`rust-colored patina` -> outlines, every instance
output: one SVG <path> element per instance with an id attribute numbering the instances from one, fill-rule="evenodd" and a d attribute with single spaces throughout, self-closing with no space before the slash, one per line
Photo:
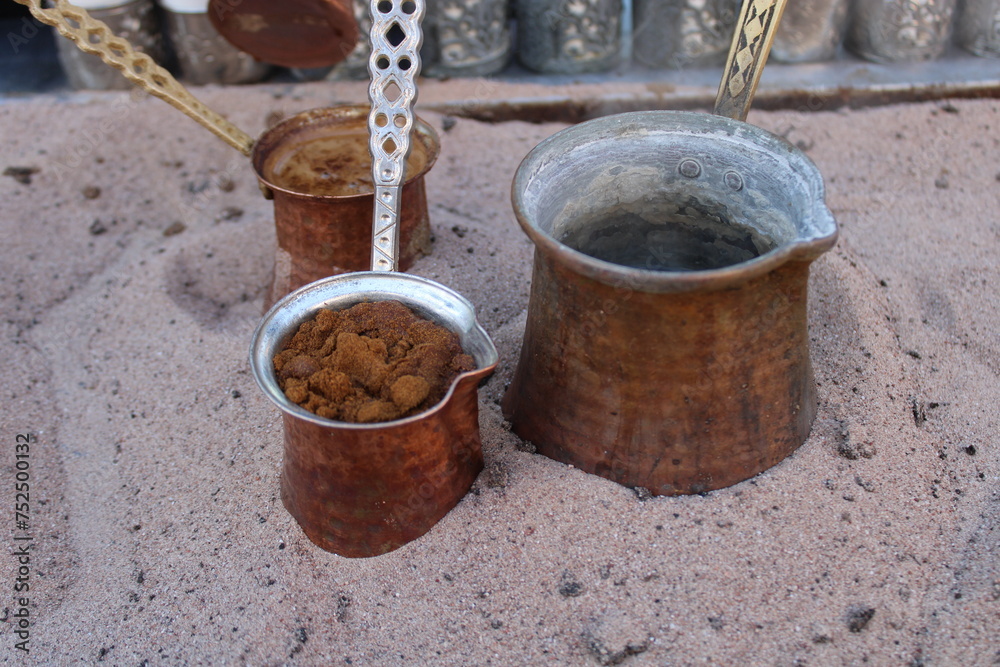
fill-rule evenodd
<path id="1" fill-rule="evenodd" d="M 266 132 L 255 145 L 251 158 L 253 167 L 266 193 L 273 196 L 278 247 L 268 305 L 297 288 L 328 276 L 370 269 L 374 191 L 370 176 L 371 160 L 368 150 L 368 106 L 358 105 L 311 110 L 291 117 Z M 418 118 L 412 132 L 413 147 L 402 192 L 399 266 L 404 272 L 420 257 L 430 253 L 430 227 L 424 176 L 436 160 L 440 150 L 439 138 L 433 128 Z"/>
<path id="2" fill-rule="evenodd" d="M 332 422 L 324 425 L 285 412 L 283 416 L 285 438 L 284 462 L 281 480 L 281 497 L 285 507 L 317 546 L 347 557 L 372 557 L 391 551 L 425 534 L 465 495 L 483 466 L 478 419 L 477 384 L 493 370 L 485 367 L 459 377 L 451 395 L 429 411 L 397 422 L 362 426 Z"/>
<path id="3" fill-rule="evenodd" d="M 501 406 L 515 433 L 548 456 L 631 487 L 643 487 L 658 495 L 696 493 L 729 486 L 760 473 L 782 460 L 806 440 L 816 409 L 806 316 L 809 264 L 834 245 L 837 225 L 825 203 L 822 177 L 812 161 L 787 141 L 745 123 L 709 114 L 664 111 L 622 114 L 569 127 L 539 144 L 520 165 L 512 189 L 515 215 L 536 249 L 526 329 L 519 363 Z"/>
<path id="4" fill-rule="evenodd" d="M 806 439 L 817 409 L 809 355 L 806 319 L 807 262 L 791 262 L 740 287 L 705 293 L 653 294 L 584 278 L 537 252 L 523 353 L 502 407 L 520 437 L 534 443 L 540 453 L 630 487 L 645 487 L 656 495 L 696 493 L 733 485 L 777 464 Z"/>
<path id="5" fill-rule="evenodd" d="M 287 67 L 308 68 L 332 66 L 346 58 L 358 43 L 359 33 L 350 0 L 284 0 L 277 2 L 270 0 L 209 0 L 208 15 L 214 27 L 225 39 L 237 48 L 264 62 Z"/>
<path id="6" fill-rule="evenodd" d="M 284 453 L 281 492 L 284 505 L 310 539 L 322 548 L 347 557 L 371 557 L 391 551 L 424 534 L 463 498 L 483 466 L 478 418 L 477 385 L 495 369 L 498 359 L 496 347 L 476 320 L 473 305 L 451 289 L 411 274 L 392 272 L 363 272 L 338 275 L 318 281 L 286 295 L 265 314 L 254 333 L 250 351 L 250 367 L 258 385 L 283 413 Z M 458 375 L 441 401 L 422 413 L 381 423 L 348 423 L 322 418 L 293 403 L 280 388 L 273 360 L 303 323 L 314 319 L 321 309 L 344 310 L 364 301 L 397 300 L 418 315 L 452 331 L 459 337 L 463 351 L 475 360 L 475 369 Z"/>

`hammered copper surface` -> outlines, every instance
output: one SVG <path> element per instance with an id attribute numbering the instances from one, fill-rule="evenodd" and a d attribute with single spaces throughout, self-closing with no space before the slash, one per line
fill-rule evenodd
<path id="1" fill-rule="evenodd" d="M 738 483 L 776 464 L 806 440 L 816 409 L 806 316 L 808 265 L 835 244 L 838 226 L 825 203 L 823 177 L 808 157 L 789 143 L 752 125 L 715 115 L 656 110 L 612 116 L 572 126 L 546 139 L 528 154 L 516 173 L 511 193 L 517 220 L 536 248 L 526 326 L 520 360 L 501 406 L 515 433 L 552 458 L 631 487 L 644 487 L 659 495 L 703 492 Z"/>
<path id="2" fill-rule="evenodd" d="M 815 392 L 809 356 L 806 317 L 807 262 L 791 262 L 738 288 L 704 293 L 649 294 L 623 286 L 613 287 L 577 274 L 537 249 L 526 330 L 520 362 L 502 405 L 518 436 L 535 444 L 540 453 L 630 487 L 645 487 L 656 495 L 695 493 L 725 487 L 749 478 L 781 461 L 806 439 L 816 412 Z"/>
<path id="3" fill-rule="evenodd" d="M 374 191 L 355 195 L 325 196 L 296 192 L 279 186 L 265 176 L 263 166 L 269 155 L 287 141 L 293 141 L 300 130 L 328 126 L 341 131 L 345 125 L 367 137 L 367 105 L 313 110 L 299 114 L 267 131 L 253 148 L 252 163 L 260 181 L 273 195 L 278 248 L 274 276 L 267 305 L 297 288 L 328 276 L 369 269 L 371 260 L 372 221 L 374 201 Z M 434 163 L 440 150 L 439 140 L 433 129 L 418 118 L 413 127 L 413 151 L 422 151 L 426 157 L 424 168 L 415 173 L 409 173 L 402 189 L 402 214 L 400 218 L 399 269 L 405 271 L 420 257 L 430 253 L 430 226 L 424 175 Z"/>
<path id="4" fill-rule="evenodd" d="M 285 444 L 280 496 L 286 508 L 316 545 L 346 557 L 373 557 L 393 550 L 425 534 L 465 495 L 483 466 L 478 419 L 477 384 L 493 371 L 493 366 L 465 374 L 458 380 L 452 395 L 434 408 L 411 419 L 365 427 L 329 422 L 328 427 L 283 413 Z"/>
<path id="5" fill-rule="evenodd" d="M 324 549 L 349 557 L 375 556 L 395 549 L 425 533 L 465 495 L 483 465 L 479 430 L 477 385 L 493 372 L 498 362 L 496 347 L 476 320 L 474 306 L 458 293 L 432 281 L 409 274 L 393 272 L 362 272 L 339 275 L 315 282 L 284 297 L 264 315 L 255 332 L 250 346 L 250 366 L 255 381 L 284 414 L 284 459 L 281 483 L 283 503 L 311 540 Z M 302 323 L 311 320 L 320 309 L 341 310 L 363 301 L 396 299 L 421 316 L 458 334 L 463 350 L 475 359 L 476 370 L 459 375 L 444 398 L 429 410 L 404 419 L 372 424 L 343 423 L 321 418 L 292 403 L 280 388 L 272 360 Z"/>
<path id="6" fill-rule="evenodd" d="M 371 258 L 371 222 L 373 199 L 371 194 L 352 197 L 331 198 L 313 197 L 274 190 L 275 219 L 279 252 L 270 302 L 299 287 L 324 277 L 368 269 Z M 417 178 L 403 186 L 403 211 L 401 218 L 400 270 L 408 270 L 417 259 L 430 253 L 430 229 L 425 186 L 422 178 Z"/>

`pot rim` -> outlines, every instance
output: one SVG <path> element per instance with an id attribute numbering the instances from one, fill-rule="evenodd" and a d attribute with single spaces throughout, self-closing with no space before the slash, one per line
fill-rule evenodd
<path id="1" fill-rule="evenodd" d="M 277 185 L 263 175 L 263 165 L 270 150 L 264 151 L 265 139 L 291 133 L 296 129 L 333 120 L 352 120 L 360 118 L 367 119 L 371 107 L 367 104 L 350 104 L 316 108 L 300 112 L 284 120 L 265 131 L 254 144 L 250 156 L 251 166 L 261 185 L 270 190 L 293 196 L 321 200 L 333 200 L 338 201 L 373 197 L 375 190 L 341 195 L 331 195 L 309 194 Z M 414 173 L 407 173 L 403 186 L 407 186 L 421 178 L 431 169 L 440 155 L 441 147 L 440 137 L 431 124 L 414 114 L 412 136 L 421 138 L 421 142 L 427 147 L 427 161 L 422 169 Z M 279 138 L 274 138 L 268 148 L 273 149 L 279 142 Z M 367 124 L 364 132 L 367 137 Z"/>
<path id="2" fill-rule="evenodd" d="M 327 428 L 364 431 L 406 426 L 434 416 L 451 400 L 459 384 L 483 379 L 493 372 L 499 362 L 499 355 L 493 342 L 476 318 L 474 306 L 467 299 L 448 287 L 425 278 L 405 273 L 368 271 L 336 275 L 305 285 L 282 298 L 271 307 L 258 324 L 250 344 L 249 361 L 253 377 L 266 396 L 288 416 Z M 389 421 L 370 423 L 356 423 L 337 421 L 318 416 L 290 401 L 278 385 L 272 359 L 286 339 L 304 322 L 313 317 L 318 310 L 336 304 L 338 310 L 366 301 L 399 300 L 412 309 L 418 304 L 421 317 L 434 312 L 419 299 L 431 296 L 436 304 L 448 306 L 452 319 L 465 325 L 464 330 L 458 331 L 449 323 L 436 321 L 464 338 L 468 337 L 479 345 L 471 352 L 463 346 L 463 350 L 475 359 L 478 368 L 459 374 L 452 382 L 443 398 L 429 409 L 411 416 Z"/>
<path id="3" fill-rule="evenodd" d="M 813 261 L 836 244 L 839 231 L 836 221 L 825 202 L 825 185 L 818 167 L 799 149 L 784 139 L 751 124 L 703 112 L 656 110 L 621 113 L 595 119 L 566 128 L 540 142 L 520 163 L 511 186 L 512 204 L 518 223 L 537 249 L 577 273 L 611 286 L 651 293 L 675 293 L 735 288 L 750 280 L 764 275 L 791 261 Z M 691 133 L 717 136 L 723 140 L 748 142 L 786 158 L 792 169 L 810 189 L 815 203 L 807 212 L 806 219 L 817 232 L 817 236 L 795 239 L 751 260 L 716 269 L 693 271 L 661 271 L 633 268 L 594 258 L 556 240 L 529 219 L 524 195 L 534 174 L 565 151 L 565 144 L 581 140 L 611 140 L 631 131 L 670 133 L 681 129 Z"/>

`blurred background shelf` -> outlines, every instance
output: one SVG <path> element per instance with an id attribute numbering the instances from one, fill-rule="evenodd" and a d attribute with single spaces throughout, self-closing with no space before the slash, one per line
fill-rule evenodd
<path id="1" fill-rule="evenodd" d="M 710 109 L 722 73 L 717 65 L 679 69 L 646 69 L 631 63 L 598 73 L 564 74 L 540 73 L 528 70 L 512 57 L 503 69 L 487 78 L 424 78 L 421 82 L 421 105 L 444 113 L 492 121 L 514 120 L 574 122 L 612 113 L 653 108 Z M 952 45 L 941 58 L 920 62 L 879 64 L 863 60 L 841 48 L 834 59 L 823 62 L 799 64 L 768 63 L 753 108 L 757 109 L 827 110 L 959 97 L 1000 98 L 1000 59 L 977 57 Z M 0 0 L 0 101 L 44 93 L 60 96 L 75 93 L 57 57 L 56 37 L 50 28 L 34 21 L 22 5 Z M 368 84 L 359 80 L 339 80 L 334 84 L 321 81 L 313 85 L 335 85 L 338 98 L 366 100 Z M 284 86 L 301 83 L 312 74 L 277 68 L 259 85 Z"/>

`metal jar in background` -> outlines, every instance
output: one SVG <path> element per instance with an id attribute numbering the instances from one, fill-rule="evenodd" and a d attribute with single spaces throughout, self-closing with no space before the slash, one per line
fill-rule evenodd
<path id="1" fill-rule="evenodd" d="M 217 31 L 207 17 L 208 0 L 158 0 L 164 12 L 167 36 L 173 48 L 179 70 L 179 78 L 192 85 L 250 83 L 260 81 L 269 73 L 271 66 L 260 62 L 228 43 Z"/>
<path id="2" fill-rule="evenodd" d="M 770 55 L 778 61 L 787 63 L 823 61 L 834 59 L 843 41 L 849 16 L 850 0 L 810 0 L 806 2 L 792 2 L 786 8 Z"/>
<path id="3" fill-rule="evenodd" d="M 421 55 L 424 71 L 428 76 L 445 77 L 472 77 L 489 75 L 500 71 L 507 65 L 512 53 L 512 41 L 509 23 L 509 0 L 428 0 L 426 17 L 423 24 L 424 40 Z"/>
<path id="4" fill-rule="evenodd" d="M 543 73 L 572 74 L 609 71 L 619 64 L 621 51 L 621 30 L 622 0 L 516 0 L 517 31 L 517 52 L 519 61 L 527 68 Z"/>
<path id="5" fill-rule="evenodd" d="M 306 111 L 285 120 L 264 133 L 254 146 L 251 163 L 265 192 L 273 197 L 278 247 L 268 305 L 300 286 L 336 274 L 370 269 L 374 191 L 369 175 L 365 184 L 354 191 L 320 195 L 315 183 L 294 183 L 279 174 L 295 156 L 318 161 L 306 171 L 320 178 L 338 179 L 351 172 L 359 177 L 371 173 L 371 158 L 368 148 L 368 105 L 354 105 Z M 400 222 L 400 270 L 407 270 L 417 258 L 430 253 L 430 227 L 424 176 L 434 164 L 440 152 L 440 140 L 431 125 L 416 117 L 412 133 L 413 146 L 405 183 L 402 188 L 402 214 Z M 340 140 L 347 143 L 324 150 L 318 158 L 311 157 L 309 146 L 319 142 Z"/>
<path id="6" fill-rule="evenodd" d="M 959 46 L 976 55 L 986 57 L 1000 57 L 1000 0 L 960 0 L 958 10 L 958 17 L 956 27 L 956 41 Z"/>
<path id="7" fill-rule="evenodd" d="M 873 62 L 902 62 L 934 59 L 941 55 L 950 43 L 956 0 L 854 0 L 846 46 L 853 52 Z"/>
<path id="8" fill-rule="evenodd" d="M 154 0 L 77 0 L 74 4 L 88 11 L 92 17 L 106 23 L 114 34 L 129 41 L 135 50 L 146 54 L 158 63 L 163 63 L 164 49 Z M 128 90 L 133 85 L 117 71 L 108 67 L 99 56 L 82 52 L 73 42 L 59 38 L 56 43 L 59 60 L 71 86 L 76 89 L 109 90 Z"/>
<path id="9" fill-rule="evenodd" d="M 519 362 L 501 406 L 516 435 L 535 444 L 539 453 L 630 487 L 643 487 L 657 495 L 696 493 L 733 485 L 776 464 L 805 442 L 817 409 L 807 327 L 807 287 L 810 263 L 835 244 L 838 228 L 824 201 L 823 177 L 806 155 L 780 138 L 744 122 L 702 113 L 650 110 L 609 116 L 570 127 L 539 144 L 518 167 L 511 192 L 518 222 L 536 247 L 526 328 Z"/>
<path id="10" fill-rule="evenodd" d="M 721 65 L 725 60 L 740 10 L 740 0 L 634 0 L 633 61 L 645 67 L 683 69 L 690 67 L 705 67 Z"/>
<path id="11" fill-rule="evenodd" d="M 251 342 L 250 363 L 254 378 L 268 397 L 283 411 L 284 453 L 280 486 L 282 503 L 312 541 L 322 548 L 347 557 L 372 557 L 391 551 L 427 533 L 466 494 L 483 466 L 478 416 L 478 384 L 495 369 L 498 359 L 494 345 L 477 321 L 472 305 L 458 293 L 425 278 L 388 272 L 363 272 L 329 278 L 304 287 L 280 300 L 262 319 Z M 396 299 L 420 315 L 458 334 L 463 350 L 475 360 L 477 369 L 460 375 L 440 403 L 419 414 L 385 423 L 361 424 L 338 422 L 316 416 L 291 402 L 279 387 L 272 360 L 302 323 L 313 318 L 321 308 L 340 310 L 361 302 Z"/>

